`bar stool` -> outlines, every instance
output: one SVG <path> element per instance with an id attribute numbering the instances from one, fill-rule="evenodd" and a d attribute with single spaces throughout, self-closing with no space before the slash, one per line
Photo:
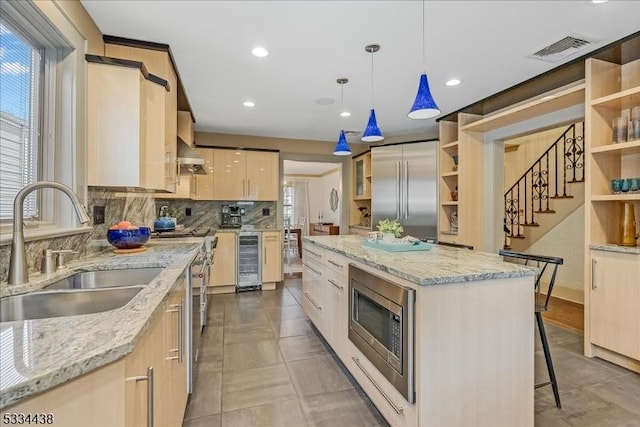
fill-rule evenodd
<path id="1" fill-rule="evenodd" d="M 535 385 L 535 388 L 551 385 L 552 387 L 557 408 L 561 408 L 558 386 L 552 361 L 550 350 L 546 335 L 542 316 L 542 312 L 547 311 L 549 302 L 556 277 L 558 266 L 563 264 L 563 258 L 543 256 L 510 251 L 506 250 L 500 250 L 499 255 L 506 257 L 525 260 L 525 265 L 528 265 L 529 261 L 533 261 L 537 262 L 537 266 L 540 270 L 536 277 L 535 286 L 535 317 L 541 340 L 549 377 L 550 381 Z M 551 277 L 545 298 L 541 300 L 541 279 L 548 266 L 551 270 Z"/>

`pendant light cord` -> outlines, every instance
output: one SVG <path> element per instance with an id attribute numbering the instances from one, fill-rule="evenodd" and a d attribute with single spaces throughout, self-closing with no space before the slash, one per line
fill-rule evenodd
<path id="1" fill-rule="evenodd" d="M 373 62 L 373 56 L 375 52 L 372 49 L 371 54 L 371 100 L 371 105 L 373 110 L 374 108 L 374 84 L 373 69 L 374 71 Z"/>
<path id="2" fill-rule="evenodd" d="M 422 60 L 423 70 L 426 70 L 426 66 L 425 59 L 426 55 L 425 38 L 425 4 L 426 0 L 423 0 L 422 5 L 422 48 L 423 46 L 422 53 Z"/>

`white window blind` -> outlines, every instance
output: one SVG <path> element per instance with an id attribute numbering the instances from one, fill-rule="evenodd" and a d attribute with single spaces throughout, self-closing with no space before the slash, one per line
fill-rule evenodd
<path id="1" fill-rule="evenodd" d="M 38 180 L 39 162 L 39 132 L 40 124 L 42 60 L 43 50 L 31 42 L 4 18 L 0 16 L 0 221 L 11 220 L 13 216 L 13 201 L 19 189 Z M 38 217 L 38 205 L 37 192 L 32 192 L 24 202 L 24 219 Z"/>

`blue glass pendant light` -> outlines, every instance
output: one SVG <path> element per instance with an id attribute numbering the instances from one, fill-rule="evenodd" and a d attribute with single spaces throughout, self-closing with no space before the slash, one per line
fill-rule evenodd
<path id="1" fill-rule="evenodd" d="M 365 51 L 371 53 L 371 65 L 372 71 L 371 76 L 372 80 L 371 83 L 372 103 L 372 107 L 367 125 L 362 135 L 361 140 L 365 142 L 375 142 L 382 141 L 384 137 L 377 123 L 375 112 L 373 105 L 373 54 L 380 50 L 380 45 L 376 44 L 373 44 L 365 46 Z"/>
<path id="2" fill-rule="evenodd" d="M 413 105 L 408 115 L 409 118 L 414 119 L 424 119 L 434 117 L 440 114 L 440 111 L 433 98 L 430 92 L 429 86 L 426 73 L 422 73 L 419 83 L 418 92 Z"/>
<path id="3" fill-rule="evenodd" d="M 409 118 L 414 119 L 425 119 L 434 117 L 440 114 L 440 110 L 437 105 L 431 94 L 426 73 L 424 71 L 420 77 L 418 91 L 413 105 L 408 115 Z M 425 5 L 425 1 L 423 0 L 422 21 L 422 34 L 423 56 L 423 68 L 425 63 L 425 13 L 424 9 Z"/>
<path id="4" fill-rule="evenodd" d="M 336 146 L 334 150 L 333 154 L 339 156 L 346 156 L 352 154 L 345 135 L 344 130 L 341 130 L 339 138 Z M 344 108 L 344 94 L 343 92 L 344 88 L 344 84 L 348 83 L 348 78 L 337 78 L 337 83 L 341 85 L 341 113 L 345 111 Z"/>
<path id="5" fill-rule="evenodd" d="M 352 154 L 352 153 L 348 144 L 346 138 L 344 131 L 345 130 L 341 130 L 339 138 L 336 146 L 334 150 L 333 154 L 339 156 L 347 156 Z"/>

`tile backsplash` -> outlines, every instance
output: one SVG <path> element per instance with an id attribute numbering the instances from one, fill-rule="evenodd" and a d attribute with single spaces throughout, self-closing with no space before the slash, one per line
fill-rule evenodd
<path id="1" fill-rule="evenodd" d="M 88 192 L 88 211 L 92 219 L 93 228 L 91 232 L 25 242 L 25 247 L 29 273 L 39 271 L 43 249 L 71 249 L 79 252 L 73 257 L 84 257 L 104 247 L 91 242 L 104 241 L 108 227 L 125 219 L 136 225 L 146 225 L 152 228 L 161 206 L 166 205 L 180 213 L 177 224 L 183 224 L 187 227 L 206 227 L 217 228 L 220 224 L 222 204 L 236 204 L 245 208 L 246 212 L 242 219 L 243 224 L 253 225 L 257 228 L 277 228 L 277 202 L 245 202 L 195 201 L 186 199 L 156 200 L 154 193 L 135 190 L 127 191 L 115 191 L 107 188 L 91 187 Z M 7 281 L 11 244 L 0 245 L 0 283 Z M 104 206 L 104 224 L 93 225 L 94 206 Z M 188 217 L 187 209 L 191 209 Z"/>

